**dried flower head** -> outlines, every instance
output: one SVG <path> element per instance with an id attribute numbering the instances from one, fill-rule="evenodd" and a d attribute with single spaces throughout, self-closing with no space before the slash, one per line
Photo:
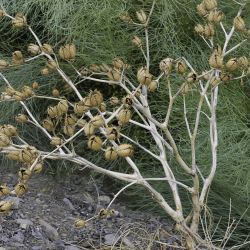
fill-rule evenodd
<path id="1" fill-rule="evenodd" d="M 126 108 L 125 109 L 121 109 L 118 114 L 117 118 L 120 124 L 120 125 L 124 125 L 124 124 L 128 123 L 132 116 L 132 114 L 130 110 Z"/>
<path id="2" fill-rule="evenodd" d="M 90 137 L 88 141 L 88 146 L 91 150 L 98 151 L 101 149 L 102 145 L 102 141 L 100 137 L 98 136 L 93 135 L 93 136 Z"/>
<path id="3" fill-rule="evenodd" d="M 73 61 L 75 59 L 76 55 L 76 46 L 73 44 L 67 44 L 64 46 L 60 47 L 59 51 L 59 55 L 61 59 L 68 61 Z"/>
<path id="4" fill-rule="evenodd" d="M 234 26 L 236 30 L 242 32 L 240 31 L 245 31 L 246 29 L 246 27 L 244 19 L 240 16 L 236 16 L 234 19 Z"/>
<path id="5" fill-rule="evenodd" d="M 19 197 L 24 195 L 27 191 L 27 184 L 23 183 L 24 182 L 19 182 L 15 187 L 14 189 L 17 196 Z"/>
<path id="6" fill-rule="evenodd" d="M 153 77 L 146 68 L 147 67 L 141 67 L 137 72 L 137 78 L 140 84 L 145 85 L 151 84 L 149 83 L 152 81 L 152 77 Z"/>
<path id="7" fill-rule="evenodd" d="M 141 9 L 142 10 L 136 11 L 136 15 L 139 22 L 143 24 L 145 24 L 147 21 L 147 17 L 145 12 Z"/>
<path id="8" fill-rule="evenodd" d="M 19 178 L 23 181 L 27 181 L 30 177 L 31 175 L 31 171 L 29 169 L 25 168 L 21 168 L 18 173 Z"/>
<path id="9" fill-rule="evenodd" d="M 6 147 L 10 145 L 11 142 L 8 136 L 2 133 L 0 133 L 0 149 L 2 147 Z"/>
<path id="10" fill-rule="evenodd" d="M 92 107 L 96 107 L 100 106 L 103 101 L 103 97 L 100 91 L 96 90 L 92 91 L 91 91 L 89 95 L 89 98 L 90 104 Z"/>
<path id="11" fill-rule="evenodd" d="M 38 55 L 41 51 L 40 52 L 40 47 L 37 45 L 32 43 L 28 45 L 28 52 L 29 52 L 34 55 Z"/>
<path id="12" fill-rule="evenodd" d="M 173 65 L 174 60 L 171 58 L 166 58 L 162 60 L 161 59 L 159 66 L 160 70 L 165 73 L 167 74 L 171 73 Z"/>
<path id="13" fill-rule="evenodd" d="M 53 145 L 61 145 L 63 141 L 60 137 L 52 137 L 50 141 L 50 144 Z"/>
<path id="14" fill-rule="evenodd" d="M 3 196 L 7 195 L 11 192 L 10 191 L 6 184 L 2 185 L 0 185 L 0 197 Z"/>
<path id="15" fill-rule="evenodd" d="M 50 55 L 54 53 L 53 50 L 52 46 L 49 44 L 46 43 L 42 45 L 42 50 L 45 54 L 46 53 Z"/>
<path id="16" fill-rule="evenodd" d="M 133 146 L 129 144 L 120 144 L 116 149 L 116 150 L 118 154 L 118 156 L 123 157 L 129 157 L 133 155 L 134 151 Z"/>
<path id="17" fill-rule="evenodd" d="M 132 44 L 133 44 L 138 47 L 140 47 L 138 48 L 142 47 L 142 41 L 138 36 L 134 36 L 132 40 Z"/>
<path id="18" fill-rule="evenodd" d="M 119 138 L 120 134 L 119 133 L 119 129 L 116 127 L 107 127 L 106 130 L 106 135 L 107 139 L 111 140 L 115 140 Z"/>
<path id="19" fill-rule="evenodd" d="M 27 25 L 27 20 L 25 16 L 20 13 L 17 13 L 15 17 L 12 21 L 12 26 L 15 28 L 22 28 Z"/>
<path id="20" fill-rule="evenodd" d="M 74 223 L 74 226 L 78 229 L 82 228 L 86 226 L 86 221 L 85 221 L 81 219 L 76 219 Z"/>
<path id="21" fill-rule="evenodd" d="M 118 154 L 115 148 L 113 147 L 108 147 L 105 151 L 105 159 L 109 161 L 116 160 L 118 158 Z"/>
<path id="22" fill-rule="evenodd" d="M 9 63 L 8 62 L 4 60 L 0 60 L 0 69 L 4 69 L 8 67 L 9 65 Z"/>
<path id="23" fill-rule="evenodd" d="M 28 118 L 26 115 L 22 114 L 18 114 L 15 118 L 16 122 L 21 123 L 27 123 L 29 119 Z"/>
<path id="24" fill-rule="evenodd" d="M 16 51 L 12 53 L 12 61 L 13 65 L 19 65 L 24 63 L 24 60 L 23 55 L 21 51 Z"/>
<path id="25" fill-rule="evenodd" d="M 12 203 L 9 201 L 0 201 L 0 215 L 2 213 L 6 213 L 10 211 L 12 207 Z"/>
<path id="26" fill-rule="evenodd" d="M 98 128 L 104 125 L 105 122 L 104 121 L 103 117 L 100 115 L 96 115 L 98 116 L 94 116 L 91 120 L 90 122 L 94 127 Z"/>

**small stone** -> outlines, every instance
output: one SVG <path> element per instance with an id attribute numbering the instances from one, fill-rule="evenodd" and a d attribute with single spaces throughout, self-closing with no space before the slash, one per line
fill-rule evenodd
<path id="1" fill-rule="evenodd" d="M 33 250 L 42 250 L 42 246 L 34 246 L 30 249 Z"/>
<path id="2" fill-rule="evenodd" d="M 22 232 L 20 231 L 18 232 L 12 237 L 11 238 L 12 241 L 16 242 L 23 243 L 24 240 L 24 236 Z"/>
<path id="3" fill-rule="evenodd" d="M 29 227 L 33 225 L 33 222 L 31 220 L 27 219 L 17 219 L 16 221 L 19 225 L 20 223 L 20 228 L 25 229 L 25 230 L 29 228 Z"/>
<path id="4" fill-rule="evenodd" d="M 39 223 L 42 227 L 44 232 L 49 239 L 53 241 L 57 240 L 59 239 L 59 235 L 56 229 L 48 223 L 45 221 L 41 219 L 39 219 Z"/>
<path id="5" fill-rule="evenodd" d="M 104 240 L 106 241 L 103 243 L 110 246 L 113 245 L 118 241 L 119 237 L 118 235 L 114 234 L 108 234 L 104 236 Z"/>
<path id="6" fill-rule="evenodd" d="M 74 246 L 67 246 L 66 245 L 65 250 L 80 250 L 78 247 Z"/>
<path id="7" fill-rule="evenodd" d="M 105 195 L 100 195 L 102 196 L 98 196 L 100 197 L 98 198 L 100 202 L 106 204 L 110 203 L 111 200 L 110 197 L 109 197 Z"/>
<path id="8" fill-rule="evenodd" d="M 68 198 L 64 198 L 63 201 L 68 207 L 70 210 L 75 210 L 74 206 L 73 205 L 69 199 Z"/>

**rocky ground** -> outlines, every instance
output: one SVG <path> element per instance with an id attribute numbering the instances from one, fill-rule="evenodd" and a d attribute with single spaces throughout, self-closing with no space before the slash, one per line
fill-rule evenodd
<path id="1" fill-rule="evenodd" d="M 74 173 L 70 177 L 61 179 L 56 181 L 53 177 L 46 175 L 41 175 L 30 180 L 28 193 L 23 198 L 11 197 L 6 199 L 12 199 L 15 204 L 13 210 L 7 215 L 0 215 L 0 250 L 10 250 L 14 249 L 35 250 L 53 249 L 57 250 L 98 249 L 127 249 L 131 250 L 136 249 L 148 250 L 153 249 L 184 249 L 179 246 L 180 242 L 177 236 L 172 232 L 172 227 L 168 222 L 152 216 L 148 214 L 144 214 L 129 210 L 124 206 L 115 201 L 112 207 L 116 211 L 114 215 L 104 219 L 97 219 L 90 220 L 84 228 L 78 229 L 74 227 L 74 223 L 75 219 L 80 218 L 86 220 L 98 214 L 99 210 L 107 206 L 112 198 L 112 194 L 102 193 L 101 186 L 90 177 L 85 177 L 78 173 Z M 15 185 L 17 179 L 16 175 L 0 170 L 0 182 Z"/>

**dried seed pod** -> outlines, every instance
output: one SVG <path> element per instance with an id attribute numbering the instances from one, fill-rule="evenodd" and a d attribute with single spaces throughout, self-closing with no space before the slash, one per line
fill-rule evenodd
<path id="1" fill-rule="evenodd" d="M 52 95 L 55 97 L 59 97 L 60 95 L 60 94 L 59 90 L 55 88 L 55 89 L 52 90 Z"/>
<path id="2" fill-rule="evenodd" d="M 19 151 L 19 158 L 21 162 L 30 163 L 32 163 L 35 159 L 37 155 L 33 150 L 31 147 L 27 147 L 26 149 L 23 149 Z"/>
<path id="3" fill-rule="evenodd" d="M 107 139 L 112 140 L 116 140 L 118 139 L 120 135 L 119 133 L 119 129 L 116 127 L 109 127 L 107 128 L 106 129 L 106 135 Z"/>
<path id="4" fill-rule="evenodd" d="M 57 107 L 58 106 L 51 106 L 47 108 L 47 112 L 48 114 L 51 118 L 54 118 L 61 115 L 61 113 L 59 113 L 59 111 Z"/>
<path id="5" fill-rule="evenodd" d="M 118 156 L 123 157 L 129 157 L 133 155 L 134 151 L 133 146 L 129 144 L 120 144 L 116 149 L 116 150 L 118 154 Z"/>
<path id="6" fill-rule="evenodd" d="M 215 54 L 217 53 L 212 53 L 212 54 L 209 59 L 209 64 L 212 68 L 216 68 L 219 69 L 223 68 L 223 57 L 220 55 Z"/>
<path id="7" fill-rule="evenodd" d="M 98 108 L 101 112 L 105 112 L 106 110 L 106 106 L 105 102 L 102 102 L 100 106 Z"/>
<path id="8" fill-rule="evenodd" d="M 0 201 L 0 215 L 2 213 L 6 213 L 10 211 L 12 207 L 13 203 L 12 203 L 9 201 Z"/>
<path id="9" fill-rule="evenodd" d="M 77 120 L 76 116 L 72 114 L 68 115 L 70 116 L 66 115 L 65 120 L 65 125 L 67 125 L 72 126 L 76 124 Z"/>
<path id="10" fill-rule="evenodd" d="M 96 107 L 100 106 L 103 101 L 103 97 L 100 91 L 96 90 L 92 91 L 91 91 L 89 95 L 89 98 L 90 104 L 92 107 Z"/>
<path id="11" fill-rule="evenodd" d="M 105 123 L 103 117 L 100 115 L 96 115 L 98 116 L 94 116 L 91 120 L 90 122 L 94 127 L 98 128 L 104 125 Z"/>
<path id="12" fill-rule="evenodd" d="M 68 126 L 64 126 L 63 129 L 64 134 L 69 136 L 73 136 L 75 131 L 75 126 L 71 126 L 67 125 Z"/>
<path id="13" fill-rule="evenodd" d="M 63 101 L 60 101 L 57 105 L 58 110 L 62 112 L 60 113 L 67 113 L 68 109 L 68 102 L 65 100 L 61 100 Z"/>
<path id="14" fill-rule="evenodd" d="M 52 137 L 50 143 L 52 145 L 56 145 L 54 146 L 60 145 L 64 142 L 63 141 L 60 137 Z"/>
<path id="15" fill-rule="evenodd" d="M 176 62 L 175 69 L 178 74 L 183 74 L 185 73 L 187 69 L 187 66 L 185 62 L 186 61 L 180 60 Z"/>
<path id="16" fill-rule="evenodd" d="M 114 96 L 113 95 L 110 99 L 110 104 L 113 105 L 118 105 L 120 102 L 118 98 Z"/>
<path id="17" fill-rule="evenodd" d="M 7 87 L 6 89 L 5 87 L 5 91 L 7 95 L 12 96 L 15 94 L 15 90 L 11 87 Z"/>
<path id="18" fill-rule="evenodd" d="M 24 94 L 26 98 L 28 98 L 34 95 L 34 93 L 31 87 L 29 86 L 24 86 L 22 89 L 22 93 Z"/>
<path id="19" fill-rule="evenodd" d="M 7 158 L 11 160 L 20 161 L 19 156 L 19 151 L 13 151 L 9 153 L 6 155 Z"/>
<path id="20" fill-rule="evenodd" d="M 224 17 L 224 13 L 221 11 L 216 10 L 212 10 L 211 13 L 210 11 L 207 17 L 207 20 L 210 22 L 217 23 L 221 22 Z"/>
<path id="21" fill-rule="evenodd" d="M 151 81 L 149 85 L 147 86 L 149 91 L 152 92 L 153 92 L 157 89 L 158 85 L 158 82 L 156 80 L 152 80 L 154 81 Z"/>
<path id="22" fill-rule="evenodd" d="M 39 88 L 39 84 L 37 82 L 33 82 L 32 85 L 33 90 L 34 89 L 38 89 Z"/>
<path id="23" fill-rule="evenodd" d="M 147 21 L 147 17 L 145 12 L 141 9 L 142 10 L 136 11 L 136 15 L 139 22 L 143 24 L 145 24 Z"/>
<path id="24" fill-rule="evenodd" d="M 51 45 L 46 43 L 42 45 L 42 50 L 45 54 L 46 53 L 50 55 L 53 54 L 53 49 Z"/>
<path id="25" fill-rule="evenodd" d="M 67 44 L 64 46 L 60 47 L 59 51 L 59 55 L 61 58 L 62 59 L 68 61 L 73 61 L 75 59 L 76 53 L 76 46 L 73 44 Z"/>
<path id="26" fill-rule="evenodd" d="M 3 196 L 7 195 L 11 192 L 10 191 L 6 184 L 2 185 L 0 185 L 0 197 Z"/>
<path id="27" fill-rule="evenodd" d="M 236 16 L 234 19 L 234 26 L 236 30 L 241 31 L 245 31 L 246 29 L 246 27 L 245 22 L 241 16 Z"/>
<path id="28" fill-rule="evenodd" d="M 184 96 L 189 92 L 190 86 L 187 84 L 185 84 L 181 90 L 181 94 Z"/>
<path id="29" fill-rule="evenodd" d="M 129 12 L 124 12 L 120 17 L 121 20 L 128 23 L 132 23 L 133 21 L 129 14 L 127 13 Z"/>
<path id="30" fill-rule="evenodd" d="M 88 148 L 92 149 L 90 150 L 99 151 L 101 149 L 102 145 L 102 141 L 100 137 L 98 136 L 93 135 L 93 136 L 90 137 L 88 141 Z"/>
<path id="31" fill-rule="evenodd" d="M 86 221 L 85 221 L 81 219 L 76 219 L 74 223 L 74 226 L 79 229 L 80 228 L 82 228 L 86 226 Z"/>
<path id="32" fill-rule="evenodd" d="M 95 130 L 95 127 L 90 123 L 86 123 L 84 127 L 84 132 L 87 137 L 88 137 L 94 134 Z"/>
<path id="33" fill-rule="evenodd" d="M 142 67 L 138 70 L 137 74 L 137 78 L 140 84 L 144 85 L 148 85 L 152 80 L 152 76 L 153 77 L 146 68 L 147 67 Z"/>
<path id="34" fill-rule="evenodd" d="M 24 63 L 24 60 L 23 55 L 21 51 L 14 51 L 12 54 L 12 61 L 13 65 L 19 65 Z"/>
<path id="35" fill-rule="evenodd" d="M 199 35 L 203 35 L 205 30 L 204 26 L 200 24 L 198 24 L 194 27 L 195 33 L 196 31 Z"/>
<path id="36" fill-rule="evenodd" d="M 210 79 L 210 84 L 214 87 L 218 85 L 220 83 L 220 79 L 216 77 L 212 77 L 211 81 Z"/>
<path id="37" fill-rule="evenodd" d="M 15 28 L 22 28 L 27 25 L 27 20 L 25 16 L 19 13 L 18 13 L 12 21 L 12 26 Z"/>
<path id="38" fill-rule="evenodd" d="M 41 74 L 46 76 L 46 74 L 47 76 L 50 72 L 49 68 L 46 67 L 41 70 Z"/>
<path id="39" fill-rule="evenodd" d="M 19 182 L 15 187 L 14 189 L 17 196 L 18 197 L 22 196 L 26 193 L 27 189 L 27 185 L 25 183 Z"/>
<path id="40" fill-rule="evenodd" d="M 239 66 L 245 69 L 246 67 L 247 69 L 250 64 L 249 59 L 248 61 L 247 57 L 243 56 L 238 58 L 238 62 Z"/>
<path id="41" fill-rule="evenodd" d="M 230 71 L 233 71 L 237 69 L 239 65 L 238 66 L 238 62 L 237 58 L 232 58 L 230 59 L 229 59 L 225 65 L 226 69 Z"/>
<path id="42" fill-rule="evenodd" d="M 42 125 L 46 130 L 50 132 L 54 130 L 54 125 L 53 121 L 49 118 L 47 118 L 43 120 Z"/>
<path id="43" fill-rule="evenodd" d="M 204 0 L 203 2 L 206 9 L 209 11 L 217 7 L 217 0 Z"/>
<path id="44" fill-rule="evenodd" d="M 197 12 L 200 16 L 204 16 L 208 14 L 208 11 L 207 11 L 204 3 L 202 1 L 202 3 L 197 5 L 196 10 L 197 8 Z"/>
<path id="45" fill-rule="evenodd" d="M 49 71 L 53 71 L 56 70 L 56 69 L 58 66 L 56 62 L 57 61 L 52 60 L 48 60 L 47 65 L 46 63 L 46 68 L 50 69 L 49 70 Z"/>
<path id="46" fill-rule="evenodd" d="M 215 33 L 214 26 L 213 25 L 209 23 L 210 24 L 206 24 L 204 27 L 204 37 L 205 35 L 208 39 L 209 38 L 213 37 Z"/>
<path id="47" fill-rule="evenodd" d="M 86 125 L 87 121 L 83 119 L 79 119 L 77 122 L 77 125 L 80 127 L 84 127 Z"/>
<path id="48" fill-rule="evenodd" d="M 121 70 L 123 69 L 125 65 L 123 61 L 119 58 L 114 58 L 112 62 L 113 65 L 116 69 Z"/>
<path id="49" fill-rule="evenodd" d="M 8 67 L 9 66 L 8 62 L 4 60 L 0 60 L 0 69 L 3 69 Z"/>
<path id="50" fill-rule="evenodd" d="M 118 154 L 115 148 L 113 147 L 108 147 L 105 151 L 105 155 L 104 155 L 106 160 L 110 161 L 115 160 L 118 158 Z"/>
<path id="51" fill-rule="evenodd" d="M 138 36 L 134 36 L 132 40 L 132 44 L 133 44 L 138 47 L 140 47 L 138 48 L 142 47 L 142 41 Z"/>
<path id="52" fill-rule="evenodd" d="M 130 110 L 128 109 L 121 109 L 118 114 L 117 118 L 120 124 L 123 125 L 127 123 L 128 123 L 132 116 L 132 114 Z"/>
<path id="53" fill-rule="evenodd" d="M 33 169 L 34 173 L 37 174 L 41 173 L 42 169 L 43 171 L 43 166 L 42 162 L 40 162 L 36 164 Z"/>
<path id="54" fill-rule="evenodd" d="M 232 75 L 226 72 L 221 72 L 220 75 L 220 80 L 224 82 L 228 82 L 229 81 L 232 79 Z"/>
<path id="55" fill-rule="evenodd" d="M 26 115 L 22 114 L 18 114 L 15 118 L 16 122 L 21 123 L 27 123 L 29 119 L 28 118 Z"/>
<path id="56" fill-rule="evenodd" d="M 32 43 L 28 45 L 28 50 L 27 48 L 28 52 L 29 52 L 34 55 L 38 55 L 41 51 L 40 52 L 40 47 L 37 45 Z"/>
<path id="57" fill-rule="evenodd" d="M 126 108 L 128 108 L 132 106 L 133 102 L 133 96 L 129 95 L 126 96 L 122 98 L 122 102 Z"/>
<path id="58" fill-rule="evenodd" d="M 10 145 L 11 142 L 8 136 L 2 133 L 0 133 L 0 149 L 2 147 L 6 147 Z"/>
<path id="59" fill-rule="evenodd" d="M 196 73 L 190 72 L 187 76 L 187 82 L 190 83 L 195 83 L 193 82 L 197 81 L 198 77 Z"/>
<path id="60" fill-rule="evenodd" d="M 81 103 L 75 103 L 74 108 L 74 113 L 80 116 L 82 116 L 87 110 L 88 112 L 89 107 L 85 108 L 87 107 L 84 105 L 79 104 Z"/>
<path id="61" fill-rule="evenodd" d="M 0 126 L 0 132 L 8 136 L 9 137 L 11 137 L 17 135 L 17 128 L 11 125 L 7 124 L 8 125 L 4 125 Z"/>
<path id="62" fill-rule="evenodd" d="M 29 169 L 25 168 L 21 168 L 18 173 L 19 178 L 22 180 L 26 181 L 30 178 L 31 174 L 31 171 Z"/>
<path id="63" fill-rule="evenodd" d="M 121 71 L 120 73 L 119 69 L 114 68 L 112 69 L 111 70 L 107 72 L 107 77 L 108 75 L 109 80 L 114 81 L 120 81 L 121 77 Z"/>
<path id="64" fill-rule="evenodd" d="M 105 219 L 109 214 L 108 210 L 103 208 L 99 211 L 98 215 L 99 219 Z"/>
<path id="65" fill-rule="evenodd" d="M 23 92 L 15 91 L 13 97 L 16 101 L 22 101 L 26 99 L 25 94 L 21 93 Z"/>
<path id="66" fill-rule="evenodd" d="M 174 60 L 171 58 L 166 58 L 162 60 L 161 59 L 159 66 L 160 70 L 165 73 L 169 74 L 172 70 Z"/>

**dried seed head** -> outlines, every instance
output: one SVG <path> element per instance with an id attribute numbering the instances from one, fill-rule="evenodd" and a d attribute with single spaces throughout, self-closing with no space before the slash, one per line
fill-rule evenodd
<path id="1" fill-rule="evenodd" d="M 119 58 L 114 58 L 112 62 L 113 66 L 118 69 L 121 70 L 123 69 L 125 65 L 123 61 Z"/>
<path id="2" fill-rule="evenodd" d="M 229 73 L 225 72 L 221 72 L 220 75 L 220 80 L 224 82 L 227 82 L 231 80 L 232 79 L 232 75 Z"/>
<path id="3" fill-rule="evenodd" d="M 19 197 L 25 194 L 27 190 L 27 185 L 25 183 L 19 182 L 15 187 L 14 189 L 17 196 Z"/>
<path id="4" fill-rule="evenodd" d="M 157 91 L 158 83 L 156 80 L 152 80 L 154 81 L 151 81 L 149 85 L 147 86 L 149 91 L 152 92 L 154 92 L 156 89 Z"/>
<path id="5" fill-rule="evenodd" d="M 197 5 L 196 10 L 197 8 L 197 12 L 200 16 L 204 16 L 207 15 L 208 11 L 207 11 L 204 3 L 202 1 L 202 3 Z"/>
<path id="6" fill-rule="evenodd" d="M 138 36 L 134 36 L 132 40 L 132 44 L 133 44 L 138 47 L 140 47 L 138 48 L 142 47 L 142 41 Z"/>
<path id="7" fill-rule="evenodd" d="M 84 127 L 84 132 L 87 137 L 88 137 L 94 134 L 95 130 L 95 127 L 90 123 L 86 123 Z"/>
<path id="8" fill-rule="evenodd" d="M 29 147 L 28 145 L 28 147 L 19 151 L 19 158 L 21 162 L 30 163 L 34 162 L 35 158 L 36 160 L 37 154 L 37 152 L 33 147 Z"/>
<path id="9" fill-rule="evenodd" d="M 87 106 L 80 104 L 82 103 L 75 103 L 74 108 L 74 113 L 77 115 L 82 116 L 87 110 L 88 112 L 89 107 L 85 107 Z"/>
<path id="10" fill-rule="evenodd" d="M 190 72 L 187 76 L 187 82 L 190 83 L 195 83 L 193 82 L 197 81 L 198 77 L 196 73 Z"/>
<path id="11" fill-rule="evenodd" d="M 42 50 L 45 54 L 46 53 L 50 55 L 53 54 L 53 49 L 51 45 L 46 43 L 42 45 Z"/>
<path id="12" fill-rule="evenodd" d="M 199 24 L 197 24 L 194 29 L 196 33 L 197 32 L 200 36 L 201 35 L 204 33 L 205 29 L 203 25 Z"/>
<path id="13" fill-rule="evenodd" d="M 120 81 L 121 77 L 121 71 L 120 73 L 119 69 L 114 68 L 112 69 L 111 70 L 107 72 L 107 77 L 108 75 L 109 80 L 114 81 Z"/>
<path id="14" fill-rule="evenodd" d="M 102 141 L 100 137 L 98 136 L 93 135 L 93 136 L 90 137 L 88 141 L 88 148 L 92 149 L 90 150 L 99 151 L 101 149 L 102 145 Z"/>
<path id="15" fill-rule="evenodd" d="M 67 113 L 68 109 L 68 102 L 65 100 L 60 101 L 57 105 L 57 109 L 59 110 L 59 112 L 63 113 Z"/>
<path id="16" fill-rule="evenodd" d="M 42 125 L 46 130 L 50 132 L 53 131 L 54 127 L 54 123 L 53 122 L 50 118 L 47 118 L 43 120 Z"/>
<path id="17" fill-rule="evenodd" d="M 136 14 L 137 18 L 140 23 L 145 24 L 147 21 L 147 17 L 145 12 L 141 9 L 142 10 L 137 11 Z"/>
<path id="18" fill-rule="evenodd" d="M 95 72 L 100 72 L 100 67 L 96 64 L 92 64 L 88 67 L 90 71 Z"/>
<path id="19" fill-rule="evenodd" d="M 41 172 L 43 169 L 43 164 L 40 162 L 36 164 L 33 169 L 34 173 L 37 174 L 41 173 Z"/>
<path id="20" fill-rule="evenodd" d="M 23 92 L 15 91 L 13 97 L 16 101 L 22 101 L 26 99 L 25 94 L 21 93 Z"/>
<path id="21" fill-rule="evenodd" d="M 13 202 L 12 204 L 10 201 L 0 201 L 0 214 L 3 213 L 7 213 L 11 210 L 12 206 Z"/>
<path id="22" fill-rule="evenodd" d="M 205 35 L 208 39 L 209 38 L 213 37 L 215 33 L 214 26 L 213 25 L 209 23 L 210 24 L 206 24 L 204 27 L 204 37 Z"/>
<path id="23" fill-rule="evenodd" d="M 241 31 L 245 31 L 246 29 L 246 27 L 245 22 L 241 16 L 236 16 L 234 19 L 234 26 L 236 30 Z"/>
<path id="24" fill-rule="evenodd" d="M 250 63 L 247 57 L 243 56 L 238 58 L 238 62 L 239 66 L 245 69 L 245 68 L 249 68 L 248 67 L 250 64 Z"/>
<path id="25" fill-rule="evenodd" d="M 106 129 L 106 135 L 107 139 L 112 140 L 116 140 L 118 139 L 120 135 L 119 133 L 119 129 L 116 127 L 109 127 L 107 128 Z"/>
<path id="26" fill-rule="evenodd" d="M 132 106 L 133 102 L 133 96 L 129 95 L 126 96 L 122 98 L 122 102 L 126 108 L 128 108 Z"/>
<path id="27" fill-rule="evenodd" d="M 58 106 L 51 106 L 47 108 L 47 112 L 50 117 L 53 118 L 54 118 L 61 115 L 58 110 L 57 107 Z"/>
<path id="28" fill-rule="evenodd" d="M 10 191 L 6 184 L 2 185 L 0 185 L 0 197 L 3 196 L 7 195 L 11 192 Z"/>
<path id="29" fill-rule="evenodd" d="M 24 59 L 21 51 L 16 51 L 12 53 L 12 63 L 15 65 L 19 65 L 24 63 Z"/>
<path id="30" fill-rule="evenodd" d="M 10 96 L 13 96 L 15 94 L 15 90 L 11 87 L 7 87 L 5 90 L 6 94 Z"/>
<path id="31" fill-rule="evenodd" d="M 2 133 L 0 133 L 0 149 L 2 147 L 6 147 L 10 145 L 11 142 L 8 136 Z"/>
<path id="32" fill-rule="evenodd" d="M 86 221 L 85 221 L 81 219 L 76 219 L 74 223 L 74 226 L 79 229 L 85 227 L 86 225 Z"/>
<path id="33" fill-rule="evenodd" d="M 210 11 L 207 17 L 207 19 L 209 22 L 218 23 L 222 21 L 224 17 L 224 13 L 221 11 L 216 10 L 212 10 L 211 13 Z"/>
<path id="34" fill-rule="evenodd" d="M 185 62 L 186 61 L 180 60 L 176 62 L 175 68 L 177 73 L 180 74 L 184 74 L 185 73 L 187 69 L 187 66 Z"/>
<path id="35" fill-rule="evenodd" d="M 113 95 L 110 99 L 110 104 L 116 106 L 114 105 L 118 105 L 120 102 L 118 98 L 114 96 Z"/>
<path id="36" fill-rule="evenodd" d="M 34 93 L 31 87 L 29 86 L 24 86 L 22 89 L 22 93 L 24 94 L 26 98 L 28 98 L 34 95 Z"/>
<path id="37" fill-rule="evenodd" d="M 77 122 L 77 125 L 80 127 L 84 127 L 86 125 L 87 121 L 83 119 L 79 119 Z"/>
<path id="38" fill-rule="evenodd" d="M 73 136 L 75 131 L 75 126 L 71 126 L 67 125 L 68 126 L 64 126 L 63 129 L 64 134 L 69 136 Z"/>
<path id="39" fill-rule="evenodd" d="M 16 122 L 21 123 L 25 123 L 29 121 L 27 120 L 29 120 L 27 116 L 23 114 L 18 114 L 15 118 Z"/>
<path id="40" fill-rule="evenodd" d="M 37 82 L 33 82 L 32 85 L 33 90 L 34 89 L 38 89 L 39 88 L 39 84 Z"/>
<path id="41" fill-rule="evenodd" d="M 217 7 L 217 0 L 204 0 L 203 2 L 205 7 L 208 11 L 212 10 Z"/>
<path id="42" fill-rule="evenodd" d="M 100 69 L 102 72 L 106 72 L 106 73 L 110 71 L 111 69 L 111 67 L 104 63 L 103 62 L 100 66 L 99 65 Z"/>
<path id="43" fill-rule="evenodd" d="M 105 102 L 102 102 L 100 106 L 98 108 L 101 112 L 105 112 L 106 110 L 106 106 Z"/>
<path id="44" fill-rule="evenodd" d="M 104 124 L 104 120 L 102 116 L 100 115 L 96 115 L 98 116 L 94 116 L 91 120 L 90 122 L 94 127 L 98 128 L 103 126 Z"/>
<path id="45" fill-rule="evenodd" d="M 190 86 L 187 84 L 185 84 L 181 90 L 181 94 L 184 96 L 189 92 Z"/>
<path id="46" fill-rule="evenodd" d="M 103 101 L 103 97 L 100 91 L 96 90 L 92 91 L 91 91 L 89 95 L 89 99 L 90 103 L 91 106 L 96 107 L 100 106 Z"/>
<path id="47" fill-rule="evenodd" d="M 47 67 L 50 71 L 54 71 L 58 66 L 56 62 L 57 61 L 51 60 L 49 60 L 46 65 L 46 69 Z"/>
<path id="48" fill-rule="evenodd" d="M 118 156 L 123 157 L 129 157 L 133 155 L 134 151 L 133 146 L 129 144 L 120 144 L 116 149 L 116 150 L 118 154 Z"/>
<path id="49" fill-rule="evenodd" d="M 233 71 L 237 69 L 239 65 L 238 62 L 237 58 L 233 58 L 229 59 L 225 65 L 226 69 L 230 71 Z"/>
<path id="50" fill-rule="evenodd" d="M 211 81 L 210 79 L 210 84 L 214 87 L 218 85 L 220 83 L 220 79 L 216 77 L 212 77 Z"/>
<path id="51" fill-rule="evenodd" d="M 12 26 L 15 28 L 22 28 L 27 25 L 27 20 L 25 16 L 19 13 L 18 13 L 12 21 Z"/>
<path id="52" fill-rule="evenodd" d="M 133 21 L 129 14 L 127 13 L 129 12 L 124 12 L 120 17 L 121 20 L 128 23 L 132 23 Z"/>
<path id="53" fill-rule="evenodd" d="M 47 76 L 50 72 L 49 68 L 46 67 L 41 70 L 41 74 L 46 76 L 46 74 Z"/>
<path id="54" fill-rule="evenodd" d="M 223 57 L 221 55 L 217 55 L 217 54 L 213 52 L 209 59 L 209 64 L 212 68 L 216 68 L 219 69 L 223 68 Z"/>
<path id="55" fill-rule="evenodd" d="M 17 135 L 17 128 L 11 125 L 7 124 L 8 125 L 4 125 L 0 126 L 0 132 L 8 136 L 9 137 L 11 137 Z"/>
<path id="56" fill-rule="evenodd" d="M 174 60 L 171 58 L 166 58 L 162 60 L 161 59 L 159 66 L 160 70 L 165 73 L 168 74 L 172 71 L 173 64 Z"/>
<path id="57" fill-rule="evenodd" d="M 109 211 L 106 209 L 102 208 L 99 212 L 98 215 L 99 219 L 104 219 L 109 215 Z"/>
<path id="58" fill-rule="evenodd" d="M 147 67 L 142 67 L 138 70 L 137 74 L 137 78 L 140 84 L 144 85 L 148 85 L 152 80 L 152 76 L 153 77 L 146 68 Z"/>
<path id="59" fill-rule="evenodd" d="M 28 52 L 29 52 L 34 55 L 36 55 L 40 53 L 40 47 L 37 45 L 32 43 L 28 45 L 28 50 L 27 48 Z"/>
<path id="60" fill-rule="evenodd" d="M 74 44 L 67 44 L 64 46 L 60 47 L 59 51 L 59 55 L 61 58 L 62 59 L 68 61 L 73 61 L 75 59 L 76 53 L 76 48 Z"/>
<path id="61" fill-rule="evenodd" d="M 27 181 L 29 179 L 31 175 L 31 171 L 29 169 L 25 168 L 21 168 L 18 173 L 19 178 L 24 181 Z"/>
<path id="62" fill-rule="evenodd" d="M 71 126 L 75 125 L 77 121 L 77 117 L 73 114 L 69 114 L 71 115 L 66 115 L 65 120 L 65 125 L 67 125 Z"/>
<path id="63" fill-rule="evenodd" d="M 19 151 L 13 151 L 9 153 L 6 155 L 7 158 L 11 160 L 20 161 L 19 156 Z"/>
<path id="64" fill-rule="evenodd" d="M 4 17 L 5 15 L 5 14 L 4 10 L 0 9 L 0 18 Z"/>
<path id="65" fill-rule="evenodd" d="M 52 145 L 56 145 L 54 146 L 60 145 L 64 142 L 63 141 L 60 137 L 52 137 L 50 143 Z"/>
<path id="66" fill-rule="evenodd" d="M 8 62 L 4 60 L 0 60 L 0 69 L 3 69 L 8 67 L 9 66 Z"/>
<path id="67" fill-rule="evenodd" d="M 60 94 L 59 90 L 55 88 L 55 89 L 52 90 L 52 95 L 55 97 L 59 97 L 60 95 Z"/>
<path id="68" fill-rule="evenodd" d="M 105 151 L 105 155 L 104 155 L 106 160 L 110 161 L 115 160 L 118 158 L 118 154 L 115 148 L 113 147 L 108 147 Z"/>
<path id="69" fill-rule="evenodd" d="M 118 120 L 120 125 L 124 125 L 124 124 L 128 123 L 132 116 L 132 114 L 130 110 L 128 109 L 121 109 L 118 114 L 117 118 Z"/>

